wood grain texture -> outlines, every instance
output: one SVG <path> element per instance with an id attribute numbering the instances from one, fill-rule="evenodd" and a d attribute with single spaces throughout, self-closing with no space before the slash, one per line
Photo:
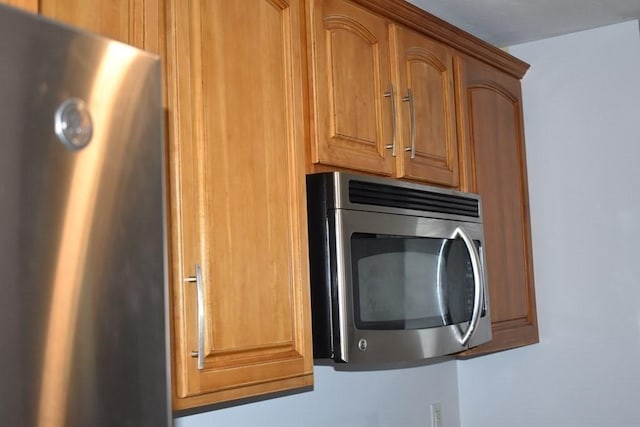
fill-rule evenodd
<path id="1" fill-rule="evenodd" d="M 312 137 L 311 162 L 391 176 L 393 169 L 393 159 L 386 145 L 392 143 L 390 98 L 385 98 L 384 93 L 389 90 L 391 80 L 389 38 L 386 20 L 341 0 L 311 0 L 308 7 L 309 37 L 308 45 L 310 50 L 314 124 Z"/>
<path id="2" fill-rule="evenodd" d="M 7 4 L 11 6 L 19 8 L 30 12 L 37 13 L 38 11 L 38 0 L 0 0 L 0 3 Z"/>
<path id="3" fill-rule="evenodd" d="M 393 56 L 396 65 L 394 79 L 397 87 L 398 123 L 397 133 L 398 141 L 398 154 L 396 158 L 396 176 L 455 188 L 459 185 L 458 164 L 458 154 L 454 88 L 454 74 L 453 51 L 445 45 L 437 43 L 423 35 L 399 26 L 394 25 L 392 29 L 395 51 Z M 409 90 L 412 94 L 415 123 L 415 156 L 412 160 L 410 151 L 412 142 L 411 127 L 411 111 L 408 99 Z"/>
<path id="4" fill-rule="evenodd" d="M 304 169 L 305 155 L 305 136 L 302 46 L 303 38 L 303 13 L 299 0 L 218 1 L 168 1 L 167 17 L 168 100 L 170 129 L 170 177 L 172 283 L 174 410 L 307 385 L 312 383 L 312 354 L 311 350 Z M 205 368 L 199 371 L 191 352 L 197 348 L 196 295 L 194 286 L 183 281 L 194 272 L 195 263 L 202 267 L 205 290 Z"/>
<path id="5" fill-rule="evenodd" d="M 538 342 L 538 336 L 532 258 L 526 166 L 520 84 L 519 80 L 471 58 L 466 57 L 458 63 L 460 91 L 459 110 L 461 133 L 463 137 L 463 158 L 468 165 L 462 184 L 464 190 L 476 192 L 481 195 L 484 219 L 485 249 L 492 321 L 493 340 L 468 352 L 463 356 L 482 354 Z"/>

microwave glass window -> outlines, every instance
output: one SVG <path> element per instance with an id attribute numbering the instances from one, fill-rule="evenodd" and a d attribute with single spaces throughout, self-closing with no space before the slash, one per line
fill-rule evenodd
<path id="1" fill-rule="evenodd" d="M 425 238 L 359 233 L 353 233 L 351 239 L 351 253 L 356 327 L 360 329 L 422 329 L 468 322 L 473 314 L 474 280 L 470 256 L 462 239 Z"/>

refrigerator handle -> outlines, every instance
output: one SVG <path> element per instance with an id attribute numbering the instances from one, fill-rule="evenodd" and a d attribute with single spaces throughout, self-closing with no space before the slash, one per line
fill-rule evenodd
<path id="1" fill-rule="evenodd" d="M 195 283 L 196 287 L 197 301 L 197 313 L 198 335 L 198 346 L 197 351 L 192 351 L 191 356 L 197 359 L 197 366 L 199 370 L 204 369 L 204 324 L 204 294 L 202 274 L 201 267 L 197 264 L 195 264 L 195 276 L 191 276 L 184 280 L 189 283 Z"/>

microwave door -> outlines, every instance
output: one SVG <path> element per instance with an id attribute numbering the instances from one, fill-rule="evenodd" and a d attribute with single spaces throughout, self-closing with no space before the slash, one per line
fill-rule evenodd
<path id="1" fill-rule="evenodd" d="M 483 270 L 480 254 L 476 258 L 476 282 L 472 283 L 465 279 L 466 267 L 471 256 L 458 228 L 459 224 L 464 224 L 465 235 L 472 244 L 483 241 L 481 224 L 467 223 L 429 218 L 336 209 L 333 216 L 336 233 L 338 267 L 337 306 L 333 312 L 339 315 L 334 321 L 339 359 L 346 362 L 399 361 L 423 359 L 458 352 L 466 349 L 469 342 L 474 342 L 472 335 L 483 329 L 482 325 L 489 317 L 473 318 L 475 327 L 467 335 L 471 309 L 466 304 L 466 294 L 477 293 L 478 286 L 485 286 L 479 277 Z M 388 349 L 383 352 L 377 352 L 381 345 Z M 476 303 L 475 313 L 481 312 Z M 477 300 L 481 302 L 485 299 L 480 295 Z"/>

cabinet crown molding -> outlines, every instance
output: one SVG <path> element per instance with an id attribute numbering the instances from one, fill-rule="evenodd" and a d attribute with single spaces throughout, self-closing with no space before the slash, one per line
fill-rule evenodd
<path id="1" fill-rule="evenodd" d="M 458 28 L 418 7 L 403 0 L 351 0 L 355 3 L 417 31 L 454 48 L 461 52 L 487 63 L 498 69 L 521 80 L 529 68 L 529 64 L 486 42 Z"/>

